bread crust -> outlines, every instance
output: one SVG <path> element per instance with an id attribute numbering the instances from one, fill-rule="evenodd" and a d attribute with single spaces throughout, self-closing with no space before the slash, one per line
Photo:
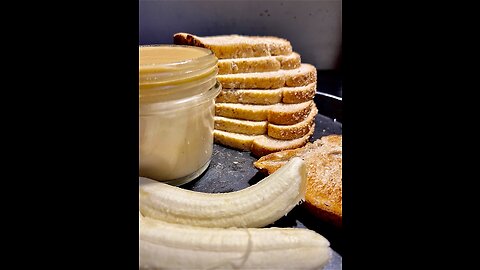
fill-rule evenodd
<path id="1" fill-rule="evenodd" d="M 212 50 L 218 59 L 257 57 L 265 56 L 288 55 L 292 53 L 292 46 L 288 40 L 276 37 L 268 36 L 252 36 L 228 35 L 201 37 L 187 33 L 176 33 L 173 37 L 174 44 L 181 45 L 186 45 L 202 47 Z"/>
<path id="2" fill-rule="evenodd" d="M 314 104 L 311 100 L 303 103 L 293 104 L 286 104 L 280 103 L 272 105 L 255 105 L 243 104 L 221 103 L 215 103 L 215 115 L 236 119 L 256 121 L 268 121 L 269 123 L 281 125 L 292 125 L 300 122 L 304 120 L 310 112 Z"/>
<path id="3" fill-rule="evenodd" d="M 259 135 L 266 134 L 272 138 L 282 140 L 288 140 L 297 139 L 304 136 L 310 131 L 315 119 L 315 115 L 319 112 L 314 104 L 311 110 L 305 120 L 293 125 L 279 125 L 268 123 L 268 121 L 258 121 L 242 120 L 218 116 L 214 116 L 214 127 L 215 129 L 229 132 L 250 135 Z"/>
<path id="4" fill-rule="evenodd" d="M 250 135 L 259 135 L 266 134 L 267 130 L 268 122 L 266 121 L 254 121 L 234 119 L 220 116 L 214 116 L 214 127 L 216 130 L 220 130 L 235 133 Z"/>
<path id="5" fill-rule="evenodd" d="M 276 89 L 223 89 L 216 98 L 216 102 L 223 103 L 234 103 L 260 105 L 269 105 L 279 103 L 291 104 L 302 103 L 313 99 L 316 92 L 316 81 L 305 86 L 293 87 L 284 87 Z"/>
<path id="6" fill-rule="evenodd" d="M 292 54 L 288 55 L 272 56 L 258 57 L 242 58 L 220 59 L 218 62 L 218 75 L 245 73 L 264 72 L 277 71 L 281 69 L 283 70 L 296 69 L 300 67 L 301 63 L 301 56 L 297 53 L 293 52 Z"/>
<path id="7" fill-rule="evenodd" d="M 301 147 L 306 144 L 308 140 L 314 131 L 315 124 L 314 123 L 311 129 L 305 136 L 300 138 L 291 140 L 280 140 L 272 138 L 267 135 L 249 135 L 234 133 L 218 130 L 214 130 L 214 141 L 217 143 L 240 150 L 249 151 L 255 156 L 260 157 L 274 152 Z"/>
<path id="8" fill-rule="evenodd" d="M 217 79 L 222 85 L 223 89 L 275 89 L 283 87 L 292 87 L 305 86 L 317 81 L 317 72 L 315 67 L 309 64 L 304 63 L 303 62 L 299 68 L 288 70 L 281 70 L 269 72 L 260 72 L 250 73 L 232 74 L 218 75 Z"/>
<path id="9" fill-rule="evenodd" d="M 298 123 L 291 125 L 279 125 L 268 123 L 267 130 L 267 134 L 271 137 L 277 139 L 285 140 L 289 140 L 296 139 L 302 137 L 308 133 L 312 128 L 315 122 L 315 117 L 318 113 L 318 109 L 316 107 L 314 103 L 310 112 L 304 120 Z"/>

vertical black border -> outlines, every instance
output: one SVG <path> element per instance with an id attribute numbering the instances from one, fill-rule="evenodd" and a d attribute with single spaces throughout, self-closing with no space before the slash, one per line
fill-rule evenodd
<path id="1" fill-rule="evenodd" d="M 138 263 L 138 80 L 138 1 L 118 1 L 114 2 L 76 3 L 70 6 L 55 9 L 61 18 L 55 20 L 49 28 L 57 32 L 57 41 L 49 43 L 53 50 L 40 52 L 51 57 L 41 64 L 51 64 L 52 68 L 45 68 L 45 78 L 52 78 L 51 83 L 41 87 L 51 94 L 41 106 L 52 109 L 52 113 L 42 119 L 52 123 L 43 130 L 49 134 L 49 141 L 42 141 L 46 148 L 43 153 L 53 156 L 44 166 L 49 172 L 40 201 L 48 201 L 48 207 L 42 207 L 39 220 L 48 221 L 46 228 L 35 232 L 46 238 L 36 242 L 45 247 L 39 249 L 48 254 L 42 257 L 48 267 L 70 268 L 137 269 Z"/>
<path id="2" fill-rule="evenodd" d="M 97 152 L 91 152 L 98 170 L 94 186 L 99 189 L 97 195 L 102 205 L 96 205 L 98 216 L 99 241 L 93 245 L 96 252 L 94 259 L 99 262 L 94 266 L 101 268 L 137 269 L 138 265 L 138 165 L 138 138 L 138 40 L 139 2 L 133 1 L 108 3 L 102 11 L 103 18 L 94 47 L 108 48 L 104 52 L 103 48 L 93 55 L 98 55 L 99 84 L 94 87 L 97 99 L 95 103 L 99 110 L 92 115 L 96 124 L 93 131 L 98 140 L 95 144 Z"/>
<path id="3" fill-rule="evenodd" d="M 345 269 L 362 269 L 414 268 L 424 264 L 431 268 L 437 265 L 446 266 L 453 263 L 452 269 L 458 269 L 466 256 L 458 255 L 465 250 L 456 241 L 464 229 L 454 228 L 463 225 L 457 218 L 463 216 L 461 208 L 467 207 L 465 187 L 460 192 L 455 186 L 456 181 L 462 181 L 458 168 L 467 169 L 462 155 L 450 153 L 460 148 L 454 138 L 460 138 L 468 150 L 470 145 L 461 127 L 469 126 L 463 121 L 468 114 L 455 115 L 466 108 L 473 108 L 467 104 L 469 97 L 463 94 L 466 64 L 453 63 L 452 58 L 460 59 L 465 45 L 455 34 L 468 25 L 455 25 L 458 16 L 465 16 L 463 12 L 456 12 L 456 5 L 422 5 L 418 3 L 399 3 L 343 0 L 343 42 L 342 67 L 344 75 L 343 90 L 344 195 L 343 214 L 347 245 L 343 256 Z M 451 201 L 454 206 L 463 205 L 454 210 L 450 208 Z M 457 78 L 459 71 L 464 74 Z"/>

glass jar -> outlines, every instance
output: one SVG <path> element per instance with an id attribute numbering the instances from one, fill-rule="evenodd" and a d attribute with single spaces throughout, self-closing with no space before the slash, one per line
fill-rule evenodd
<path id="1" fill-rule="evenodd" d="M 214 101 L 221 89 L 221 84 L 215 79 L 218 72 L 216 56 L 209 50 L 197 47 L 173 45 L 153 45 L 151 46 L 139 46 L 139 83 L 140 117 L 139 137 L 140 143 L 140 164 L 139 175 L 145 177 L 175 185 L 179 185 L 189 182 L 205 171 L 210 163 L 213 147 L 214 107 Z"/>

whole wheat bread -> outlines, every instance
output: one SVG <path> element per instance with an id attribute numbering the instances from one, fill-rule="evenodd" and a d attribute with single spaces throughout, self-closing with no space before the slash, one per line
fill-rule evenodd
<path id="1" fill-rule="evenodd" d="M 318 110 L 314 103 L 310 112 L 304 120 L 298 123 L 291 125 L 279 125 L 271 123 L 268 123 L 267 128 L 267 135 L 273 138 L 277 139 L 286 140 L 297 139 L 309 133 L 313 126 L 315 121 L 315 117 L 318 112 Z"/>
<path id="2" fill-rule="evenodd" d="M 234 133 L 238 133 L 248 135 L 261 135 L 267 133 L 268 121 L 257 121 L 243 120 L 230 118 L 219 116 L 214 116 L 214 127 L 216 130 L 220 130 Z"/>
<path id="3" fill-rule="evenodd" d="M 295 69 L 266 72 L 243 73 L 237 74 L 218 75 L 217 80 L 221 83 L 223 88 L 227 89 L 231 89 L 235 88 L 240 89 L 275 89 L 283 87 L 293 87 L 304 86 L 316 82 L 317 78 L 317 72 L 315 67 L 309 64 L 302 63 L 300 67 Z"/>
<path id="4" fill-rule="evenodd" d="M 294 149 L 302 146 L 306 144 L 308 140 L 314 131 L 315 124 L 313 124 L 309 132 L 304 136 L 300 138 L 291 140 L 280 140 L 272 138 L 267 135 L 248 135 L 217 130 L 214 130 L 214 138 L 215 142 L 224 145 L 237 149 L 247 151 L 251 151 L 253 155 L 259 157 L 275 152 L 287 149 Z"/>
<path id="5" fill-rule="evenodd" d="M 284 87 L 276 89 L 223 89 L 216 98 L 216 102 L 223 103 L 235 103 L 261 105 L 269 105 L 279 103 L 283 103 L 292 104 L 305 102 L 313 99 L 316 91 L 316 82 L 304 86 L 294 87 Z"/>
<path id="6" fill-rule="evenodd" d="M 286 104 L 280 103 L 272 105 L 255 105 L 231 103 L 215 103 L 215 115 L 220 116 L 237 119 L 257 121 L 268 121 L 269 123 L 283 125 L 291 125 L 303 121 L 309 113 L 312 107 L 313 101 L 302 102 L 304 103 L 292 104 Z"/>
<path id="7" fill-rule="evenodd" d="M 236 103 L 258 105 L 269 105 L 278 103 L 282 102 L 283 96 L 283 87 L 278 89 L 271 89 L 267 90 L 261 89 L 222 89 L 219 94 L 216 98 L 216 102 L 221 103 Z"/>
<path id="8" fill-rule="evenodd" d="M 260 72 L 277 71 L 281 69 L 287 70 L 299 68 L 301 63 L 301 56 L 297 53 L 294 52 L 289 55 L 270 56 L 258 57 L 241 58 L 221 59 L 218 62 L 218 75 L 227 74 L 247 73 Z"/>
<path id="9" fill-rule="evenodd" d="M 287 140 L 296 139 L 302 137 L 308 133 L 314 123 L 315 117 L 318 111 L 315 105 L 314 105 L 306 118 L 301 122 L 291 125 L 279 125 L 268 123 L 268 121 L 255 121 L 234 119 L 220 116 L 215 116 L 214 126 L 216 130 L 220 130 L 234 133 L 238 133 L 248 135 L 259 135 L 266 134 L 274 139 Z"/>
<path id="10" fill-rule="evenodd" d="M 174 36 L 174 44 L 181 45 L 186 45 L 204 47 L 212 50 L 218 59 L 235 58 L 242 58 L 268 56 L 283 55 L 290 55 L 292 52 L 292 46 L 288 40 L 276 37 L 268 36 L 253 36 L 231 35 L 225 35 L 202 37 L 186 33 L 176 33 Z"/>
<path id="11" fill-rule="evenodd" d="M 223 89 L 216 99 L 215 112 L 215 128 L 214 133 L 216 142 L 239 149 L 252 151 L 254 155 L 260 156 L 272 152 L 300 147 L 304 145 L 312 134 L 314 129 L 314 118 L 318 111 L 312 102 L 316 89 L 317 72 L 314 66 L 307 64 L 301 64 L 301 58 L 299 54 L 294 52 L 289 41 L 278 37 L 269 37 L 229 35 L 202 37 L 186 33 L 178 33 L 174 35 L 174 44 L 204 47 L 212 50 L 218 59 L 219 73 L 216 78 L 222 85 Z"/>
<path id="12" fill-rule="evenodd" d="M 306 162 L 307 168 L 307 187 L 305 199 L 306 201 L 305 206 L 317 216 L 322 219 L 336 225 L 341 226 L 342 222 L 342 135 L 329 135 L 306 145 L 298 149 L 281 151 L 264 156 L 254 163 L 255 167 L 269 174 L 273 173 L 289 161 L 292 157 L 300 157 Z"/>

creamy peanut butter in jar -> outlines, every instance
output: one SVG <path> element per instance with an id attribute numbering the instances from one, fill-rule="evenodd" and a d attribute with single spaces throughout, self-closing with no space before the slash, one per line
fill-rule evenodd
<path id="1" fill-rule="evenodd" d="M 191 181 L 207 169 L 211 159 L 213 146 L 214 112 L 214 101 L 221 89 L 221 85 L 217 82 L 216 77 L 218 70 L 216 57 L 210 50 L 197 47 L 170 45 L 154 45 L 150 46 L 139 46 L 139 80 L 140 120 L 139 134 L 140 148 L 140 162 L 139 175 L 145 177 L 175 185 L 180 185 Z"/>

